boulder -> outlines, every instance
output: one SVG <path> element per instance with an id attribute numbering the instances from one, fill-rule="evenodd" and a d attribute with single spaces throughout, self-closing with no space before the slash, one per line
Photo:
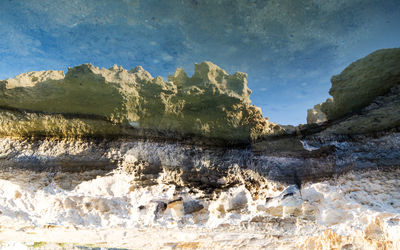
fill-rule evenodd
<path id="1" fill-rule="evenodd" d="M 351 64 L 338 75 L 331 77 L 332 86 L 329 92 L 333 99 L 321 104 L 320 109 L 326 115 L 329 120 L 333 120 L 342 117 L 351 112 L 356 112 L 368 105 L 377 97 L 387 94 L 391 88 L 400 83 L 400 48 L 395 48 L 391 49 L 384 49 L 378 50 L 363 58 Z M 310 119 L 310 122 L 314 122 L 314 119 Z"/>

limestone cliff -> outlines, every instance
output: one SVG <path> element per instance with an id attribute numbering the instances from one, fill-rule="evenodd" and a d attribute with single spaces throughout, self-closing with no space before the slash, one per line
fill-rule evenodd
<path id="1" fill-rule="evenodd" d="M 45 71 L 25 73 L 11 79 L 0 81 L 0 136 L 20 136 L 39 135 L 63 137 L 126 135 L 134 134 L 131 130 L 142 130 L 167 132 L 233 140 L 246 141 L 270 134 L 278 134 L 282 132 L 282 128 L 263 117 L 260 109 L 252 105 L 249 97 L 251 92 L 247 85 L 246 74 L 237 72 L 231 76 L 210 61 L 195 65 L 195 73 L 191 78 L 180 68 L 165 81 L 160 77 L 154 78 L 140 66 L 129 71 L 115 65 L 109 69 L 100 69 L 89 64 L 80 65 L 71 69 L 65 74 L 61 71 Z"/>
<path id="2" fill-rule="evenodd" d="M 378 97 L 387 94 L 392 88 L 400 83 L 400 48 L 384 49 L 376 51 L 365 57 L 353 63 L 343 70 L 339 75 L 333 76 L 331 80 L 332 86 L 329 92 L 333 97 L 333 99 L 330 98 L 325 102 L 309 110 L 309 116 L 308 123 L 314 123 L 320 121 L 317 117 L 322 117 L 326 115 L 328 120 L 334 120 L 342 117 L 350 113 L 359 111 L 373 102 Z"/>

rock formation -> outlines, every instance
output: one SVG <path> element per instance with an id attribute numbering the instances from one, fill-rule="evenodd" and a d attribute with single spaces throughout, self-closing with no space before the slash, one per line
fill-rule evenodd
<path id="1" fill-rule="evenodd" d="M 376 51 L 365 57 L 356 61 L 343 70 L 339 75 L 333 76 L 331 80 L 332 86 L 329 92 L 333 97 L 333 99 L 329 99 L 325 102 L 314 107 L 314 110 L 309 110 L 309 116 L 308 123 L 312 123 L 324 120 L 315 117 L 322 117 L 326 115 L 328 120 L 334 120 L 342 117 L 352 112 L 356 112 L 369 105 L 375 98 L 387 94 L 392 88 L 400 83 L 400 48 L 384 49 Z"/>
<path id="2" fill-rule="evenodd" d="M 260 109 L 250 104 L 250 90 L 247 86 L 246 74 L 238 72 L 231 76 L 210 61 L 195 65 L 195 74 L 189 78 L 181 67 L 165 81 L 160 77 L 154 78 L 140 66 L 129 71 L 115 65 L 109 69 L 102 69 L 86 64 L 69 69 L 65 76 L 62 71 L 52 71 L 30 72 L 0 82 L 0 134 L 4 136 L 18 136 L 41 135 L 58 137 L 115 136 L 136 134 L 132 130 L 140 130 L 170 133 L 243 141 L 248 141 L 265 135 L 283 132 L 282 128 L 263 117 Z"/>
<path id="3" fill-rule="evenodd" d="M 399 49 L 380 50 L 346 68 L 341 75 L 333 78 L 333 98 L 309 111 L 308 118 L 309 124 L 296 127 L 274 125 L 261 116 L 260 110 L 251 105 L 244 73 L 228 74 L 213 64 L 206 62 L 196 66 L 194 75 L 189 78 L 181 68 L 165 82 L 160 78 L 153 78 L 141 68 L 127 71 L 117 67 L 101 70 L 90 65 L 83 65 L 69 70 L 65 76 L 59 71 L 32 72 L 1 82 L 0 117 L 0 248 L 4 241 L 48 241 L 52 249 L 58 249 L 57 242 L 93 244 L 97 246 L 127 248 L 216 248 L 323 249 L 399 249 L 400 215 L 400 85 L 396 83 Z M 212 141 L 220 132 L 224 140 L 240 140 L 246 142 L 243 147 Z M 187 143 L 190 136 L 194 140 L 208 140 L 210 144 Z M 171 136 L 181 140 L 170 141 Z M 185 132 L 188 137 L 178 137 Z M 103 135 L 100 140 L 93 135 Z"/>
<path id="4" fill-rule="evenodd" d="M 307 112 L 307 124 L 320 123 L 327 121 L 327 117 L 326 115 L 321 109 L 322 104 L 316 104 L 313 109 L 308 109 Z M 326 101 L 330 100 L 331 102 L 331 98 Z"/>

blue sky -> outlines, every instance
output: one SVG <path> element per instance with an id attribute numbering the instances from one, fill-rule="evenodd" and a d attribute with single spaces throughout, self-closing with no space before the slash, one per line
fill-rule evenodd
<path id="1" fill-rule="evenodd" d="M 0 0 L 0 80 L 28 71 L 53 69 L 65 70 L 69 67 L 89 62 L 100 67 L 109 67 L 116 64 L 128 69 L 141 65 L 154 76 L 159 75 L 165 77 L 174 72 L 177 67 L 183 67 L 189 74 L 193 73 L 194 64 L 205 60 L 212 61 L 230 73 L 240 71 L 248 73 L 249 86 L 253 91 L 251 98 L 254 104 L 261 107 L 264 115 L 272 121 L 284 124 L 305 123 L 307 109 L 329 97 L 330 77 L 338 73 L 353 61 L 381 48 L 400 47 L 400 0 L 339 0 L 333 1 L 311 0 L 121 0 Z"/>

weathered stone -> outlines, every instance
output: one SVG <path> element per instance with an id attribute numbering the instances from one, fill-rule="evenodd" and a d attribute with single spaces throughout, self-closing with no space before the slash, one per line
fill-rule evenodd
<path id="1" fill-rule="evenodd" d="M 386 94 L 375 99 L 367 106 L 361 109 L 358 113 L 335 122 L 319 134 L 319 136 L 325 136 L 335 134 L 335 135 L 375 133 L 373 132 L 383 131 L 400 127 L 400 85 L 396 85 Z"/>
<path id="2" fill-rule="evenodd" d="M 376 51 L 365 57 L 351 64 L 338 75 L 331 77 L 332 87 L 329 92 L 333 97 L 333 101 L 329 101 L 322 103 L 320 108 L 327 116 L 329 120 L 337 119 L 351 112 L 355 112 L 368 105 L 377 97 L 386 94 L 394 86 L 400 83 L 400 48 L 384 49 Z"/>
<path id="3" fill-rule="evenodd" d="M 171 212 L 174 217 L 179 219 L 183 217 L 185 213 L 184 209 L 184 205 L 182 197 L 180 197 L 178 198 L 168 202 L 167 207 L 167 208 L 171 210 Z"/>
<path id="4" fill-rule="evenodd" d="M 200 202 L 196 200 L 191 200 L 183 203 L 184 207 L 184 213 L 187 214 L 191 214 L 199 211 L 203 209 L 204 207 L 204 205 Z"/>
<path id="5" fill-rule="evenodd" d="M 141 238 L 146 231 L 150 236 L 167 232 L 168 240 L 163 246 L 178 246 L 168 238 L 191 228 L 190 242 L 194 234 L 200 242 L 183 246 L 217 248 L 215 232 L 230 234 L 229 246 L 247 246 L 255 248 L 289 248 L 312 249 L 319 248 L 398 249 L 400 194 L 399 196 L 400 162 L 400 85 L 394 85 L 387 93 L 379 96 L 356 113 L 331 121 L 294 127 L 285 126 L 287 134 L 268 138 L 260 138 L 247 148 L 192 145 L 167 141 L 168 135 L 161 135 L 159 142 L 124 138 L 99 140 L 94 138 L 53 140 L 54 134 L 67 134 L 70 130 L 77 134 L 96 134 L 101 128 L 104 134 L 127 134 L 124 119 L 135 127 L 153 123 L 151 116 L 138 121 L 128 120 L 129 112 L 121 111 L 120 115 L 110 116 L 106 114 L 71 114 L 34 111 L 19 107 L 4 107 L 0 117 L 2 135 L 17 134 L 28 135 L 37 130 L 51 138 L 38 138 L 26 140 L 19 138 L 0 138 L 0 176 L 2 188 L 7 191 L 0 193 L 3 202 L 2 227 L 7 229 L 11 221 L 19 230 L 22 221 L 33 228 L 44 224 L 49 229 L 49 221 L 56 221 L 55 225 L 75 225 L 89 232 L 85 227 L 111 228 L 110 235 L 123 228 L 121 232 L 131 238 L 134 227 L 139 227 L 137 233 Z M 206 64 L 197 67 L 195 75 L 190 79 L 181 68 L 170 79 L 175 82 L 176 94 L 185 89 L 195 92 L 207 91 L 206 84 L 217 91 L 224 91 L 223 98 L 232 98 L 244 105 L 248 105 L 248 91 L 233 84 L 234 90 L 226 90 L 211 72 L 222 73 L 214 66 Z M 9 83 L 8 88 L 26 94 L 36 88 L 35 84 L 25 79 Z M 152 77 L 140 68 L 130 71 L 145 79 Z M 39 79 L 48 79 L 46 75 L 32 74 Z M 71 70 L 70 77 L 82 74 Z M 161 89 L 169 87 L 157 80 Z M 96 75 L 84 81 L 97 81 Z M 147 86 L 150 92 L 157 87 Z M 317 112 L 312 119 L 319 120 Z M 112 71 L 123 70 L 115 66 Z M 204 84 L 204 77 L 211 81 Z M 199 111 L 199 117 L 207 117 Z M 156 104 L 155 112 L 161 110 Z M 58 74 L 51 71 L 48 75 Z M 131 115 L 139 109 L 133 109 Z"/>
<path id="6" fill-rule="evenodd" d="M 167 208 L 167 204 L 165 202 L 161 201 L 154 201 L 152 205 L 154 206 L 155 204 L 154 213 L 154 214 L 155 217 L 153 218 L 157 219 L 161 217 L 164 212 Z"/>
<path id="7" fill-rule="evenodd" d="M 136 129 L 197 135 L 207 137 L 246 141 L 266 135 L 284 133 L 282 128 L 263 117 L 260 109 L 250 104 L 250 90 L 247 86 L 246 74 L 238 72 L 231 75 L 209 61 L 195 65 L 195 74 L 189 78 L 183 70 L 179 69 L 165 81 L 160 77 L 154 78 L 141 67 L 128 71 L 120 67 L 114 66 L 109 69 L 102 69 L 86 64 L 69 69 L 65 76 L 62 71 L 52 71 L 30 72 L 0 82 L 0 136 L 20 136 L 39 135 L 64 137 L 132 135 L 131 128 Z"/>
<path id="8" fill-rule="evenodd" d="M 320 123 L 327 121 L 327 117 L 326 115 L 321 109 L 322 104 L 316 104 L 313 109 L 308 109 L 307 112 L 307 124 Z"/>

